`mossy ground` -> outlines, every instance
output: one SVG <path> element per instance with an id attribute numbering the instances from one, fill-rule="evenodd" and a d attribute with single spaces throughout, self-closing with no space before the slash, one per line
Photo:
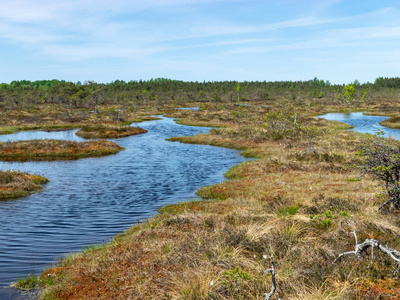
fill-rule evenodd
<path id="1" fill-rule="evenodd" d="M 12 199 L 25 196 L 42 190 L 42 185 L 48 182 L 48 179 L 40 175 L 27 173 L 28 172 L 10 171 L 0 171 L 0 201 Z"/>

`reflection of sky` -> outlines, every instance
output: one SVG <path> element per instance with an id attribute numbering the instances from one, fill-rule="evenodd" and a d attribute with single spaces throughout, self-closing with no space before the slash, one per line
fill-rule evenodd
<path id="1" fill-rule="evenodd" d="M 187 110 L 196 111 L 200 109 L 199 107 L 188 107 L 186 108 L 177 108 L 180 110 Z"/>
<path id="2" fill-rule="evenodd" d="M 72 129 L 74 130 L 60 131 L 52 131 L 48 132 L 44 131 L 23 131 L 12 134 L 0 135 L 0 142 L 13 141 L 21 140 L 44 139 L 50 139 L 80 141 L 84 141 L 86 140 L 75 135 L 78 129 Z"/>
<path id="3" fill-rule="evenodd" d="M 379 130 L 384 131 L 386 137 L 392 137 L 400 140 L 400 130 L 388 128 L 381 125 L 378 123 L 388 118 L 383 116 L 375 116 L 365 115 L 361 112 L 355 112 L 351 113 L 330 113 L 323 115 L 319 116 L 319 118 L 323 118 L 332 121 L 337 121 L 346 123 L 355 127 L 349 130 L 357 131 L 362 133 L 366 133 L 375 134 Z"/>
<path id="4" fill-rule="evenodd" d="M 186 126 L 177 124 L 169 117 L 161 120 L 143 122 L 137 125 L 149 131 L 144 134 L 113 140 L 126 149 L 115 155 L 68 161 L 0 162 L 0 170 L 19 170 L 42 174 L 51 180 L 41 192 L 24 198 L 7 201 L 0 201 L 0 300 L 7 299 L 4 287 L 17 278 L 33 272 L 38 273 L 46 265 L 64 253 L 78 250 L 90 244 L 103 242 L 115 234 L 128 228 L 138 220 L 142 220 L 155 214 L 161 206 L 196 198 L 195 191 L 202 186 L 214 184 L 224 179 L 223 173 L 234 165 L 246 160 L 236 150 L 204 145 L 195 145 L 166 141 L 165 139 L 174 136 L 188 136 L 208 132 L 210 128 Z M 56 138 L 70 140 L 82 140 L 71 131 L 56 132 L 30 131 L 0 137 L 6 140 L 48 138 Z"/>

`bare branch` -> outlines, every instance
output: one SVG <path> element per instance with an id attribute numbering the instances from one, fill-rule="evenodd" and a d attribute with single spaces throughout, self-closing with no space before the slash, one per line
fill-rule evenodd
<path id="1" fill-rule="evenodd" d="M 382 210 L 385 206 L 396 201 L 397 200 L 393 197 L 391 198 L 383 203 L 383 204 L 379 206 L 378 210 Z"/>
<path id="2" fill-rule="evenodd" d="M 351 232 L 354 234 L 356 242 L 355 249 L 354 251 L 350 251 L 339 254 L 339 256 L 332 262 L 334 263 L 341 259 L 344 256 L 349 254 L 353 254 L 355 255 L 357 259 L 361 260 L 363 259 L 367 249 L 370 248 L 372 249 L 376 248 L 388 256 L 397 263 L 398 269 L 399 272 L 400 268 L 400 251 L 384 246 L 378 241 L 374 239 L 367 239 L 362 243 L 359 244 L 357 239 L 356 232 Z M 373 251 L 372 253 L 372 258 L 370 264 L 372 264 L 373 256 Z"/>
<path id="3" fill-rule="evenodd" d="M 265 296 L 264 300 L 268 300 L 272 297 L 276 290 L 276 285 L 275 272 L 275 268 L 273 258 L 271 255 L 271 269 L 264 270 L 265 274 L 271 273 L 272 277 L 272 285 L 271 290 L 268 294 L 266 293 L 265 292 Z"/>

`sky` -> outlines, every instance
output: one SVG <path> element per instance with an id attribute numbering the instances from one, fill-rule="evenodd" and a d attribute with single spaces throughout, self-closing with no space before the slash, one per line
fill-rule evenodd
<path id="1" fill-rule="evenodd" d="M 147 80 L 153 78 L 166 78 L 188 81 L 222 81 L 226 80 L 253 81 L 309 80 L 315 77 L 335 83 L 372 82 L 378 77 L 400 77 L 400 0 L 365 1 L 361 0 L 141 0 L 0 0 L 0 82 L 8 83 L 14 80 L 32 80 L 57 79 L 75 82 L 90 80 L 106 83 L 116 80 Z"/>

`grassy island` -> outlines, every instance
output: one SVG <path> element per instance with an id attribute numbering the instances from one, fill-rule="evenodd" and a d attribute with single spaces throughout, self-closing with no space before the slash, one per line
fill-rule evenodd
<path id="1" fill-rule="evenodd" d="M 43 139 L 45 140 L 36 140 L 5 142 L 0 142 L 0 160 L 7 161 L 23 161 L 46 160 L 72 160 L 87 157 L 95 157 L 115 154 L 124 149 L 115 143 L 110 141 L 87 141 L 83 142 Z"/>
<path id="2" fill-rule="evenodd" d="M 400 116 L 393 116 L 379 123 L 383 126 L 390 128 L 396 129 L 400 129 Z"/>
<path id="3" fill-rule="evenodd" d="M 88 125 L 84 126 L 76 132 L 76 135 L 87 139 L 112 138 L 120 138 L 135 135 L 142 134 L 148 131 L 139 127 L 124 126 L 118 125 L 96 124 Z"/>
<path id="4" fill-rule="evenodd" d="M 0 201 L 5 200 L 23 197 L 42 190 L 42 185 L 50 181 L 42 176 L 25 172 L 15 171 L 0 171 Z"/>

